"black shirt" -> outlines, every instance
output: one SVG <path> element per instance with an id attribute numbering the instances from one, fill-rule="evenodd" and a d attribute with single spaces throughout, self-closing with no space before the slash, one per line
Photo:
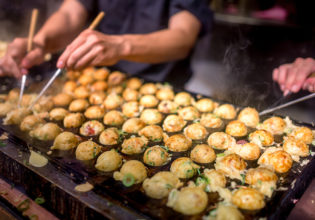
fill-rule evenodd
<path id="1" fill-rule="evenodd" d="M 212 14 L 208 8 L 207 1 L 201 0 L 79 0 L 87 10 L 90 16 L 90 19 L 94 18 L 100 11 L 104 11 L 106 15 L 97 28 L 102 32 L 108 34 L 144 34 L 167 28 L 169 19 L 175 14 L 183 10 L 187 10 L 188 11 L 198 18 L 202 25 L 200 36 L 209 31 L 212 20 Z M 182 86 L 188 80 L 191 75 L 190 61 L 190 57 L 186 58 L 186 59 L 174 62 L 169 62 L 157 64 L 153 64 L 124 61 L 119 61 L 113 68 L 133 75 L 137 75 L 151 81 L 168 81 L 178 86 Z"/>

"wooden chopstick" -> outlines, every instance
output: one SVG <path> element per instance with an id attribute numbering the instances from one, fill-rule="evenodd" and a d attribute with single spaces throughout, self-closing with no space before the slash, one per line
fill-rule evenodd
<path id="1" fill-rule="evenodd" d="M 91 29 L 92 30 L 96 28 L 96 27 L 103 18 L 105 15 L 106 14 L 102 11 L 103 12 L 100 12 L 90 25 L 88 29 Z"/>
<path id="2" fill-rule="evenodd" d="M 33 9 L 32 11 L 31 22 L 29 30 L 28 41 L 27 48 L 27 52 L 30 52 L 32 50 L 32 46 L 34 34 L 36 26 L 38 14 L 38 9 Z"/>

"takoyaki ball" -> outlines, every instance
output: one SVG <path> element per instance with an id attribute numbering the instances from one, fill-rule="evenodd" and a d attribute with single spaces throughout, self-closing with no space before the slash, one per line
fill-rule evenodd
<path id="1" fill-rule="evenodd" d="M 168 87 L 164 87 L 160 89 L 159 89 L 156 94 L 156 97 L 160 100 L 173 100 L 175 95 L 174 94 L 174 90 L 173 92 L 172 88 Z"/>
<path id="2" fill-rule="evenodd" d="M 54 107 L 54 103 L 53 102 L 52 97 L 48 96 L 44 96 L 38 100 L 36 104 L 32 107 L 33 112 L 39 113 L 44 112 L 48 112 Z"/>
<path id="3" fill-rule="evenodd" d="M 154 145 L 156 146 L 149 147 L 144 153 L 143 158 L 143 162 L 148 165 L 153 166 L 161 166 L 167 163 L 170 159 L 169 155 L 166 150 L 159 146 L 160 145 Z"/>
<path id="4" fill-rule="evenodd" d="M 201 188 L 197 187 L 184 187 L 179 191 L 175 189 L 172 190 L 169 195 L 168 199 L 167 206 L 170 207 L 176 211 L 185 215 L 195 215 L 200 213 L 204 211 L 208 204 L 208 198 L 207 193 L 202 190 Z"/>
<path id="5" fill-rule="evenodd" d="M 184 130 L 184 132 L 185 136 L 193 140 L 201 140 L 206 138 L 208 134 L 206 128 L 199 123 L 194 123 L 192 124 L 187 126 Z"/>
<path id="6" fill-rule="evenodd" d="M 295 161 L 299 161 L 299 157 L 305 157 L 309 155 L 310 154 L 309 150 L 309 146 L 302 141 L 303 140 L 296 139 L 292 137 L 287 137 L 284 142 L 283 145 L 283 150 L 290 154 L 293 160 L 294 159 Z"/>
<path id="7" fill-rule="evenodd" d="M 92 120 L 84 123 L 80 128 L 80 134 L 84 136 L 95 136 L 100 134 L 104 129 L 104 127 L 102 123 L 98 121 L 94 120 Z"/>
<path id="8" fill-rule="evenodd" d="M 90 91 L 105 91 L 107 88 L 107 83 L 104 81 L 97 81 L 92 84 L 90 89 L 92 90 Z"/>
<path id="9" fill-rule="evenodd" d="M 66 73 L 67 78 L 71 80 L 75 80 L 81 75 L 80 71 L 76 71 L 68 70 Z"/>
<path id="10" fill-rule="evenodd" d="M 140 136 L 144 136 L 151 141 L 155 142 L 159 142 L 163 140 L 163 130 L 160 126 L 156 125 L 149 125 L 141 129 L 138 133 Z"/>
<path id="11" fill-rule="evenodd" d="M 199 144 L 201 145 L 196 145 L 193 149 L 190 154 L 190 158 L 195 162 L 200 163 L 210 163 L 214 161 L 216 157 L 214 150 L 208 145 L 204 144 Z"/>
<path id="12" fill-rule="evenodd" d="M 219 128 L 223 125 L 223 121 L 217 116 L 211 113 L 206 113 L 202 114 L 200 121 L 200 124 L 208 128 Z"/>
<path id="13" fill-rule="evenodd" d="M 109 74 L 109 70 L 106 68 L 100 68 L 96 70 L 93 73 L 93 78 L 96 80 L 105 81 Z"/>
<path id="14" fill-rule="evenodd" d="M 164 100 L 163 102 L 162 100 L 158 106 L 158 110 L 162 113 L 167 114 L 171 113 L 175 113 L 177 112 L 179 108 L 178 104 L 175 103 L 175 102 L 167 100 Z"/>
<path id="15" fill-rule="evenodd" d="M 27 107 L 32 104 L 34 100 L 35 100 L 37 95 L 35 94 L 25 94 L 22 96 L 21 105 L 23 107 Z"/>
<path id="16" fill-rule="evenodd" d="M 203 98 L 203 99 L 198 100 L 195 105 L 197 109 L 201 112 L 206 113 L 204 112 L 209 112 L 213 111 L 214 107 L 214 103 L 211 99 L 207 98 Z"/>
<path id="17" fill-rule="evenodd" d="M 199 118 L 200 116 L 200 114 L 196 107 L 191 106 L 187 106 L 189 107 L 185 107 L 178 110 L 178 115 L 182 117 L 185 120 L 194 120 Z"/>
<path id="18" fill-rule="evenodd" d="M 140 104 L 141 105 L 148 108 L 157 106 L 159 101 L 158 100 L 154 95 L 145 95 L 141 97 L 139 102 Z"/>
<path id="19" fill-rule="evenodd" d="M 35 115 L 29 115 L 25 117 L 22 121 L 20 125 L 20 129 L 23 131 L 27 131 L 28 132 L 34 129 L 40 125 L 45 123 L 45 121 L 41 118 Z"/>
<path id="20" fill-rule="evenodd" d="M 129 79 L 128 78 L 126 85 L 127 88 L 136 90 L 140 88 L 142 84 L 142 81 L 138 78 L 134 77 Z"/>
<path id="21" fill-rule="evenodd" d="M 61 132 L 61 129 L 57 124 L 53 123 L 47 123 L 43 125 L 36 128 L 29 133 L 31 137 L 33 137 L 40 140 L 46 141 L 50 140 L 54 140 Z"/>
<path id="22" fill-rule="evenodd" d="M 65 128 L 76 128 L 81 126 L 84 121 L 84 117 L 82 113 L 70 113 L 64 117 L 63 123 Z"/>
<path id="23" fill-rule="evenodd" d="M 73 99 L 72 96 L 66 93 L 61 93 L 57 94 L 57 95 L 53 97 L 53 101 L 55 106 L 59 106 L 63 107 L 67 106 L 71 103 Z"/>
<path id="24" fill-rule="evenodd" d="M 117 170 L 122 164 L 122 157 L 115 149 L 111 149 L 113 150 L 103 152 L 97 159 L 97 161 L 95 167 L 98 170 L 105 172 L 111 172 Z"/>
<path id="25" fill-rule="evenodd" d="M 132 184 L 137 184 L 143 182 L 147 177 L 147 169 L 143 164 L 143 163 L 137 160 L 130 160 L 126 162 L 125 162 L 121 168 L 119 172 L 118 171 L 114 172 L 113 176 L 116 181 L 121 181 L 125 184 L 124 185 L 128 187 L 134 185 Z"/>
<path id="26" fill-rule="evenodd" d="M 144 110 L 143 110 L 140 116 L 140 119 L 145 123 L 149 125 L 158 124 L 163 120 L 163 117 L 161 113 L 156 109 L 146 109 Z"/>
<path id="27" fill-rule="evenodd" d="M 140 112 L 139 113 L 140 109 L 139 111 L 139 105 L 137 101 L 129 101 L 131 102 L 124 103 L 122 106 L 122 112 L 125 116 L 130 118 L 139 116 Z"/>
<path id="28" fill-rule="evenodd" d="M 74 148 L 78 145 L 79 141 L 79 139 L 76 135 L 71 132 L 68 132 L 66 131 L 61 133 L 55 138 L 52 148 L 51 146 L 52 151 L 53 149 L 62 150 L 70 150 Z"/>
<path id="29" fill-rule="evenodd" d="M 124 89 L 123 87 L 118 85 L 119 86 L 111 86 L 107 89 L 107 93 L 110 94 L 111 93 L 122 94 Z"/>
<path id="30" fill-rule="evenodd" d="M 87 67 L 82 70 L 82 74 L 81 75 L 93 76 L 94 72 L 95 72 L 95 68 L 91 66 L 89 67 Z"/>
<path id="31" fill-rule="evenodd" d="M 147 83 L 143 85 L 142 86 L 139 91 L 140 91 L 141 94 L 146 95 L 154 95 L 156 93 L 157 89 L 156 85 L 153 83 Z"/>
<path id="32" fill-rule="evenodd" d="M 10 90 L 10 92 L 9 92 L 7 97 L 7 101 L 13 103 L 17 102 L 19 98 L 19 93 L 20 93 L 19 89 L 15 88 L 15 89 Z"/>
<path id="33" fill-rule="evenodd" d="M 6 125 L 15 124 L 17 125 L 21 123 L 24 118 L 32 113 L 32 111 L 27 108 L 17 108 L 19 109 L 14 109 L 7 114 L 3 121 L 3 124 Z"/>
<path id="34" fill-rule="evenodd" d="M 129 119 L 123 124 L 122 129 L 124 132 L 130 133 L 134 133 L 134 134 L 139 132 L 142 128 L 144 128 L 146 124 L 140 119 L 138 118 L 131 118 Z"/>
<path id="35" fill-rule="evenodd" d="M 76 88 L 74 92 L 74 94 L 75 98 L 80 99 L 84 99 L 88 97 L 89 95 L 89 89 L 88 91 L 87 87 L 83 86 L 80 86 Z"/>
<path id="36" fill-rule="evenodd" d="M 82 74 L 78 79 L 79 84 L 83 86 L 86 86 L 90 84 L 94 81 L 93 77 L 91 75 L 87 75 L 86 73 L 86 75 Z"/>
<path id="37" fill-rule="evenodd" d="M 227 149 L 232 146 L 236 144 L 236 142 L 234 138 L 227 134 L 223 132 L 214 132 L 209 136 L 207 141 L 209 146 L 214 147 L 212 148 L 223 150 Z"/>
<path id="38" fill-rule="evenodd" d="M 258 145 L 259 146 L 269 146 L 273 144 L 274 140 L 274 139 L 273 135 L 269 132 L 265 130 L 257 130 L 253 132 L 249 135 L 249 141 Z"/>
<path id="39" fill-rule="evenodd" d="M 115 86 L 120 84 L 125 80 L 126 76 L 125 74 L 118 71 L 115 71 L 111 73 L 108 78 L 108 84 L 111 86 Z"/>
<path id="40" fill-rule="evenodd" d="M 3 102 L 5 103 L 0 103 L 0 117 L 4 117 L 5 116 L 10 112 L 16 108 L 18 106 L 14 103 L 8 102 Z"/>
<path id="41" fill-rule="evenodd" d="M 145 149 L 146 145 L 147 145 L 148 141 L 145 137 L 132 137 L 128 139 L 125 139 L 122 144 L 122 148 L 121 152 L 125 154 L 131 155 L 134 154 L 138 154 L 142 153 Z"/>
<path id="42" fill-rule="evenodd" d="M 256 109 L 248 107 L 246 108 L 245 108 L 240 112 L 238 116 L 238 120 L 244 123 L 246 126 L 255 128 L 258 125 L 259 121 L 259 114 Z"/>
<path id="43" fill-rule="evenodd" d="M 192 140 L 186 137 L 182 134 L 175 134 L 170 137 L 165 141 L 165 145 L 167 146 L 170 151 L 175 152 L 181 152 L 186 151 L 191 148 L 192 144 Z"/>
<path id="44" fill-rule="evenodd" d="M 226 127 L 225 132 L 230 135 L 236 137 L 242 137 L 247 135 L 247 129 L 246 125 L 243 122 L 236 120 L 229 122 L 227 126 Z"/>
<path id="45" fill-rule="evenodd" d="M 218 220 L 243 220 L 245 219 L 243 215 L 237 208 L 238 207 L 232 206 L 234 205 L 219 204 L 217 210 L 215 219 Z"/>
<path id="46" fill-rule="evenodd" d="M 114 110 L 110 110 L 112 111 L 107 112 L 104 117 L 103 121 L 105 125 L 118 126 L 122 125 L 123 124 L 125 120 L 122 113 L 120 111 Z"/>
<path id="47" fill-rule="evenodd" d="M 95 158 L 101 151 L 101 146 L 94 142 L 89 140 L 90 141 L 85 141 L 81 143 L 77 146 L 75 154 L 76 154 L 76 159 L 81 160 L 90 160 Z"/>
<path id="48" fill-rule="evenodd" d="M 232 203 L 238 207 L 238 208 L 246 210 L 259 210 L 263 208 L 265 206 L 264 195 L 258 191 L 252 188 L 246 187 L 242 187 L 234 192 L 233 195 L 232 199 Z"/>
<path id="49" fill-rule="evenodd" d="M 84 111 L 87 107 L 88 109 L 89 104 L 87 100 L 85 99 L 76 99 L 72 101 L 69 106 L 69 111 L 75 112 L 79 112 Z"/>
<path id="50" fill-rule="evenodd" d="M 261 156 L 258 161 L 258 164 L 263 165 L 265 165 L 276 171 L 278 173 L 285 173 L 290 170 L 291 166 L 292 168 L 292 162 L 293 164 L 292 158 L 289 153 L 288 153 L 281 148 L 271 147 L 269 147 Z"/>
<path id="51" fill-rule="evenodd" d="M 228 149 L 242 157 L 243 159 L 248 160 L 255 160 L 259 158 L 260 154 L 260 149 L 258 145 L 253 143 L 247 143 L 243 144 L 239 144 L 235 145 Z"/>
<path id="52" fill-rule="evenodd" d="M 110 93 L 106 98 L 103 104 L 104 104 L 105 108 L 109 110 L 112 110 L 117 108 L 122 105 L 123 101 L 122 97 L 119 95 L 115 93 Z"/>
<path id="53" fill-rule="evenodd" d="M 103 131 L 102 132 L 99 137 L 99 142 L 104 145 L 113 145 L 118 144 L 119 138 L 119 133 L 117 128 L 111 127 L 113 128 L 108 128 Z"/>
<path id="54" fill-rule="evenodd" d="M 68 81 L 64 84 L 63 88 L 63 92 L 69 94 L 74 94 L 74 92 L 77 86 L 76 82 L 72 81 Z"/>
<path id="55" fill-rule="evenodd" d="M 230 120 L 235 118 L 236 116 L 236 111 L 233 105 L 229 104 L 223 104 L 221 105 L 214 110 L 214 114 L 220 117 L 221 118 Z"/>
<path id="56" fill-rule="evenodd" d="M 191 95 L 189 93 L 185 92 L 181 92 L 177 94 L 176 95 L 174 98 L 174 102 L 181 106 L 188 106 L 192 104 L 193 99 Z"/>
<path id="57" fill-rule="evenodd" d="M 293 132 L 290 133 L 289 136 L 302 141 L 306 144 L 311 144 L 314 138 L 314 137 L 313 133 L 311 129 L 307 127 L 298 127 L 294 129 Z"/>
<path id="58" fill-rule="evenodd" d="M 178 177 L 173 174 L 173 173 L 166 171 L 162 171 L 155 174 L 155 175 L 150 178 L 145 179 L 142 186 L 146 195 L 152 198 L 157 199 L 161 199 L 167 197 L 172 189 L 175 189 L 181 186 L 182 184 L 178 178 Z"/>
<path id="59" fill-rule="evenodd" d="M 123 93 L 122 96 L 125 101 L 137 101 L 140 97 L 140 95 L 138 91 L 133 89 L 126 88 Z"/>
<path id="60" fill-rule="evenodd" d="M 171 163 L 170 171 L 179 178 L 186 179 L 188 179 L 192 177 L 197 174 L 197 170 L 201 167 L 200 166 L 194 163 L 190 158 L 186 157 L 180 157 L 173 161 L 172 165 Z"/>
<path id="61" fill-rule="evenodd" d="M 103 118 L 105 113 L 104 109 L 101 106 L 96 105 L 88 107 L 84 113 L 84 116 L 89 119 L 98 119 Z"/>
<path id="62" fill-rule="evenodd" d="M 182 130 L 187 123 L 183 118 L 177 115 L 170 115 L 166 117 L 163 123 L 163 129 L 168 132 L 178 132 Z"/>
<path id="63" fill-rule="evenodd" d="M 286 123 L 282 118 L 274 116 L 274 117 L 269 118 L 264 121 L 261 128 L 268 131 L 274 135 L 279 135 L 283 134 L 286 127 Z"/>
<path id="64" fill-rule="evenodd" d="M 89 97 L 89 101 L 91 105 L 101 105 L 104 101 L 106 97 L 106 94 L 104 92 L 100 91 L 96 92 L 93 92 Z"/>
<path id="65" fill-rule="evenodd" d="M 242 174 L 245 170 L 247 165 L 245 161 L 238 155 L 233 153 L 225 155 L 225 153 L 221 153 L 224 155 L 217 155 L 215 166 L 215 168 L 216 170 L 221 172 L 227 176 L 231 178 L 235 178 L 241 180 L 242 180 L 241 172 Z"/>
<path id="66" fill-rule="evenodd" d="M 208 182 L 207 182 L 210 187 L 210 191 L 215 192 L 213 191 L 217 191 L 218 188 L 224 188 L 226 186 L 226 182 L 227 182 L 225 177 L 223 173 L 214 169 L 205 169 L 203 173 L 206 178 L 207 178 Z"/>

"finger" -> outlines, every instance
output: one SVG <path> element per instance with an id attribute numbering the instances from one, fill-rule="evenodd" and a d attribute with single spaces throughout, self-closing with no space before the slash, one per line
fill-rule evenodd
<path id="1" fill-rule="evenodd" d="M 298 92 L 303 86 L 303 85 L 311 71 L 311 67 L 309 66 L 302 66 L 298 71 L 297 76 L 296 74 L 295 82 L 293 84 L 292 88 L 292 92 Z"/>
<path id="2" fill-rule="evenodd" d="M 91 65 L 91 63 L 95 57 L 99 55 L 97 52 L 97 51 L 95 48 L 91 50 L 78 60 L 74 66 L 72 67 L 76 70 L 80 70 L 86 67 Z"/>
<path id="3" fill-rule="evenodd" d="M 273 80 L 277 82 L 278 81 L 279 73 L 279 68 L 278 70 L 277 68 L 273 70 Z"/>
<path id="4" fill-rule="evenodd" d="M 285 90 L 285 86 L 287 75 L 288 69 L 292 66 L 289 64 L 283 64 L 285 65 L 281 65 L 279 68 L 279 73 L 278 82 L 280 85 L 281 90 L 283 91 Z"/>
<path id="5" fill-rule="evenodd" d="M 298 73 L 299 73 L 299 68 L 295 67 L 291 68 L 288 71 L 286 80 L 285 85 L 285 89 L 289 91 L 292 91 L 292 87 L 294 82 L 296 78 Z"/>
<path id="6" fill-rule="evenodd" d="M 308 78 L 305 82 L 303 86 L 305 90 L 309 90 L 311 92 L 315 92 L 314 89 L 315 91 L 315 77 L 310 77 L 312 78 Z"/>
<path id="7" fill-rule="evenodd" d="M 2 75 L 15 76 L 13 77 L 19 78 L 21 74 L 17 64 L 12 58 L 13 57 L 4 57 L 2 61 L 1 60 L 1 65 Z"/>
<path id="8" fill-rule="evenodd" d="M 41 48 L 37 48 L 33 50 L 26 55 L 21 62 L 21 67 L 27 69 L 28 69 L 35 65 L 41 64 L 43 61 L 43 53 Z"/>

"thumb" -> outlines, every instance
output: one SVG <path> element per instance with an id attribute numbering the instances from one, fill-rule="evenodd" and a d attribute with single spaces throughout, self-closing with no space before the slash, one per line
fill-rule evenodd
<path id="1" fill-rule="evenodd" d="M 28 69 L 34 66 L 42 63 L 44 59 L 44 55 L 42 49 L 38 48 L 36 48 L 30 52 L 22 59 L 21 66 L 23 68 Z"/>

